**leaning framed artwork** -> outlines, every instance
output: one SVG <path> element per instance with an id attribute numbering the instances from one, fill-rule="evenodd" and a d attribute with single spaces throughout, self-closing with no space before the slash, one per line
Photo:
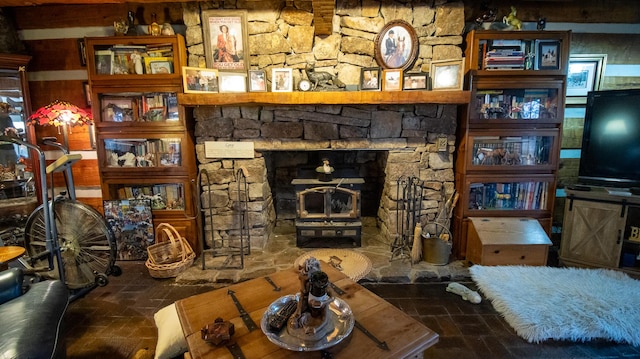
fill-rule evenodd
<path id="1" fill-rule="evenodd" d="M 293 85 L 292 68 L 272 68 L 272 92 L 293 92 Z"/>
<path id="2" fill-rule="evenodd" d="M 247 11 L 243 10 L 206 10 L 202 12 L 202 20 L 204 31 L 204 39 L 205 55 L 207 67 L 220 70 L 229 71 L 239 71 L 246 72 L 248 69 L 249 55 L 248 46 Z"/>
<path id="3" fill-rule="evenodd" d="M 117 245 L 117 260 L 145 260 L 148 256 L 147 247 L 154 243 L 154 231 L 151 206 L 151 200 L 135 199 L 123 199 L 119 200 L 104 200 L 104 216 L 116 239 Z"/>
<path id="4" fill-rule="evenodd" d="M 376 37 L 374 43 L 374 50 L 375 58 L 379 66 L 385 69 L 399 69 L 406 70 L 410 68 L 418 57 L 418 52 L 419 48 L 418 39 L 415 29 L 407 22 L 403 20 L 395 20 L 386 24 Z"/>
<path id="5" fill-rule="evenodd" d="M 428 85 L 428 79 L 429 73 L 405 73 L 403 80 L 403 90 L 426 90 Z"/>
<path id="6" fill-rule="evenodd" d="M 383 70 L 383 91 L 400 91 L 402 88 L 402 82 L 403 78 L 402 76 L 403 70 L 391 69 L 393 70 Z"/>
<path id="7" fill-rule="evenodd" d="M 375 90 L 381 90 L 381 69 L 376 67 L 376 68 L 361 68 L 360 90 L 368 90 L 366 91 Z"/>
<path id="8" fill-rule="evenodd" d="M 435 91 L 440 90 L 463 90 L 463 67 L 464 59 L 458 59 L 456 60 L 436 60 L 431 62 L 430 74 L 431 78 L 431 89 Z"/>
<path id="9" fill-rule="evenodd" d="M 214 69 L 209 69 L 194 67 L 182 67 L 183 84 L 185 93 L 214 93 L 218 92 L 218 85 L 219 81 L 218 76 L 218 70 Z"/>
<path id="10" fill-rule="evenodd" d="M 570 57 L 567 78 L 566 104 L 585 104 L 588 92 L 599 90 L 601 85 L 607 58 L 607 54 L 572 54 Z"/>
<path id="11" fill-rule="evenodd" d="M 560 69 L 560 60 L 561 56 L 560 51 L 561 46 L 559 41 L 537 41 L 537 59 L 536 63 L 537 67 L 537 70 L 556 70 Z"/>

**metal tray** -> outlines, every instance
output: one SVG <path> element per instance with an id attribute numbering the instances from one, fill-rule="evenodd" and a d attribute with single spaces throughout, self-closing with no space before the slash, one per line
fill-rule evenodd
<path id="1" fill-rule="evenodd" d="M 329 304 L 330 308 L 329 312 L 330 318 L 329 318 L 335 329 L 326 337 L 316 341 L 307 341 L 291 335 L 287 331 L 286 327 L 277 333 L 274 332 L 269 329 L 268 318 L 280 309 L 289 300 L 298 300 L 298 295 L 288 295 L 279 298 L 270 305 L 265 312 L 261 320 L 261 328 L 263 332 L 271 342 L 283 348 L 293 351 L 319 351 L 336 345 L 349 336 L 353 329 L 355 321 L 353 313 L 351 309 L 346 302 L 339 298 L 335 298 Z"/>

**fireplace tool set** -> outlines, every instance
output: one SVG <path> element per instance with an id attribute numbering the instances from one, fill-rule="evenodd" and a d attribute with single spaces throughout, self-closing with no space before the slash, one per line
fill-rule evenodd
<path id="1" fill-rule="evenodd" d="M 417 263 L 422 257 L 422 239 L 435 238 L 442 241 L 442 247 L 447 250 L 438 251 L 450 253 L 451 243 L 451 234 L 449 228 L 451 216 L 459 196 L 456 192 L 447 197 L 444 186 L 441 191 L 442 195 L 441 206 L 434 221 L 423 221 L 422 214 L 424 195 L 424 182 L 415 177 L 406 177 L 402 176 L 397 179 L 396 208 L 396 236 L 391 246 L 391 260 L 409 258 L 413 263 Z M 448 258 L 438 259 L 435 264 L 447 264 L 449 255 L 444 255 Z"/>
<path id="2" fill-rule="evenodd" d="M 421 227 L 420 218 L 422 210 L 424 183 L 416 177 L 406 177 L 402 176 L 397 179 L 396 208 L 396 236 L 391 246 L 391 257 L 390 261 L 396 259 L 411 258 L 411 250 L 413 245 L 414 233 L 417 227 Z"/>
<path id="3" fill-rule="evenodd" d="M 248 199 L 249 193 L 247 179 L 247 169 L 241 168 L 236 172 L 237 192 L 237 202 L 232 206 L 238 213 L 238 232 L 237 237 L 230 233 L 228 236 L 221 235 L 220 238 L 215 239 L 214 222 L 213 193 L 212 184 L 206 169 L 201 169 L 198 174 L 197 181 L 198 186 L 197 205 L 199 212 L 197 217 L 197 221 L 202 262 L 202 270 L 205 269 L 206 254 L 211 253 L 212 257 L 226 257 L 222 263 L 213 269 L 240 269 L 244 268 L 244 256 L 250 254 L 250 230 L 248 214 Z M 203 201 L 206 197 L 206 209 Z M 208 245 L 208 249 L 204 247 Z"/>

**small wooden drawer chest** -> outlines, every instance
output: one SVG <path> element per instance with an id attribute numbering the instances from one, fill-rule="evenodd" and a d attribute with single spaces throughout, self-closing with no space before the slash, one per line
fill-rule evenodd
<path id="1" fill-rule="evenodd" d="M 487 265 L 536 265 L 543 266 L 547 264 L 549 246 L 552 244 L 548 236 L 536 219 L 530 218 L 484 217 L 470 217 L 467 235 L 467 260 L 474 264 Z"/>

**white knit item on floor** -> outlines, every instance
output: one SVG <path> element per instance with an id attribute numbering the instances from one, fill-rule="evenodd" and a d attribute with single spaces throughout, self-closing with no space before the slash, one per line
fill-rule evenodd
<path id="1" fill-rule="evenodd" d="M 601 269 L 562 268 L 530 266 L 487 266 L 475 265 L 470 268 L 471 276 L 484 296 L 491 301 L 494 307 L 515 330 L 517 334 L 528 341 L 537 343 L 549 339 L 580 341 L 584 342 L 599 338 L 640 346 L 640 281 L 631 278 L 623 272 Z"/>

